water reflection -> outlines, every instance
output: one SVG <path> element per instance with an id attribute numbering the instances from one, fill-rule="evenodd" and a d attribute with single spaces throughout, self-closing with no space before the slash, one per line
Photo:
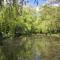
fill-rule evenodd
<path id="1" fill-rule="evenodd" d="M 0 48 L 1 49 L 0 53 L 1 57 L 0 55 L 0 60 L 3 60 L 1 56 L 3 56 L 5 60 L 60 60 L 60 37 L 58 36 L 59 37 L 55 36 L 51 36 L 41 35 L 35 35 L 27 36 L 29 35 L 25 36 L 22 36 L 18 38 L 10 39 L 6 39 L 4 43 L 4 46 L 2 46 L 3 48 L 2 49 Z M 5 57 L 6 55 L 6 59 Z M 2 55 L 2 53 L 3 53 L 3 54 Z"/>
<path id="2" fill-rule="evenodd" d="M 35 59 L 36 60 L 41 60 L 40 56 L 36 54 Z"/>

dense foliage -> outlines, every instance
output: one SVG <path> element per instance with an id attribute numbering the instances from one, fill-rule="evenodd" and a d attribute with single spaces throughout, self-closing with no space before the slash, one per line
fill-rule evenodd
<path id="1" fill-rule="evenodd" d="M 17 6 L 12 7 L 14 6 L 10 7 L 8 7 L 0 9 L 0 32 L 3 32 L 3 35 L 8 35 L 9 36 L 17 34 L 15 33 L 23 34 L 38 33 L 55 33 L 60 32 L 60 23 L 59 25 L 60 21 L 60 7 L 53 7 L 45 6 L 40 9 L 43 9 L 39 11 L 39 14 L 35 12 L 36 11 L 32 8 L 27 7 L 25 8 L 24 6 L 22 13 L 20 12 L 20 8 Z"/>

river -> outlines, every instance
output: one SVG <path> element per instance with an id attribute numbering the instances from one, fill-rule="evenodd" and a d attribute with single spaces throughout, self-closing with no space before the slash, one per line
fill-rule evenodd
<path id="1" fill-rule="evenodd" d="M 39 34 L 37 35 L 27 35 L 21 36 L 17 38 L 13 38 L 12 40 L 12 38 L 6 39 L 1 49 L 0 54 L 0 60 L 3 60 L 4 57 L 5 60 L 60 60 L 60 35 L 52 34 L 54 35 L 42 35 L 44 34 L 40 35 Z M 2 57 L 3 55 L 3 58 Z"/>

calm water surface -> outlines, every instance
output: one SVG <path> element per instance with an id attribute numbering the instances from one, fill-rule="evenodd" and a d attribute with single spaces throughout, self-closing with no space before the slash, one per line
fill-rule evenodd
<path id="1" fill-rule="evenodd" d="M 43 35 L 32 35 L 28 36 L 29 35 L 25 36 L 22 36 L 18 38 L 10 39 L 6 39 L 0 53 L 0 55 L 5 57 L 3 58 L 6 60 L 60 60 L 60 35 L 51 35 L 53 36 L 47 35 L 49 36 Z M 1 56 L 0 60 L 4 60 L 3 59 Z M 4 54 L 1 53 L 2 51 L 3 53 Z"/>

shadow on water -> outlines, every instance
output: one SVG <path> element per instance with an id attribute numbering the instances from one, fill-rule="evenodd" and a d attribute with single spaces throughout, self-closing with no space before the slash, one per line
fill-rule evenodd
<path id="1" fill-rule="evenodd" d="M 50 35 L 52 36 L 48 35 L 30 35 L 32 36 L 24 35 L 26 36 L 21 36 L 17 38 L 18 37 L 14 38 L 5 39 L 3 43 L 3 46 L 0 46 L 0 60 L 60 60 L 60 36 L 56 35 Z"/>

